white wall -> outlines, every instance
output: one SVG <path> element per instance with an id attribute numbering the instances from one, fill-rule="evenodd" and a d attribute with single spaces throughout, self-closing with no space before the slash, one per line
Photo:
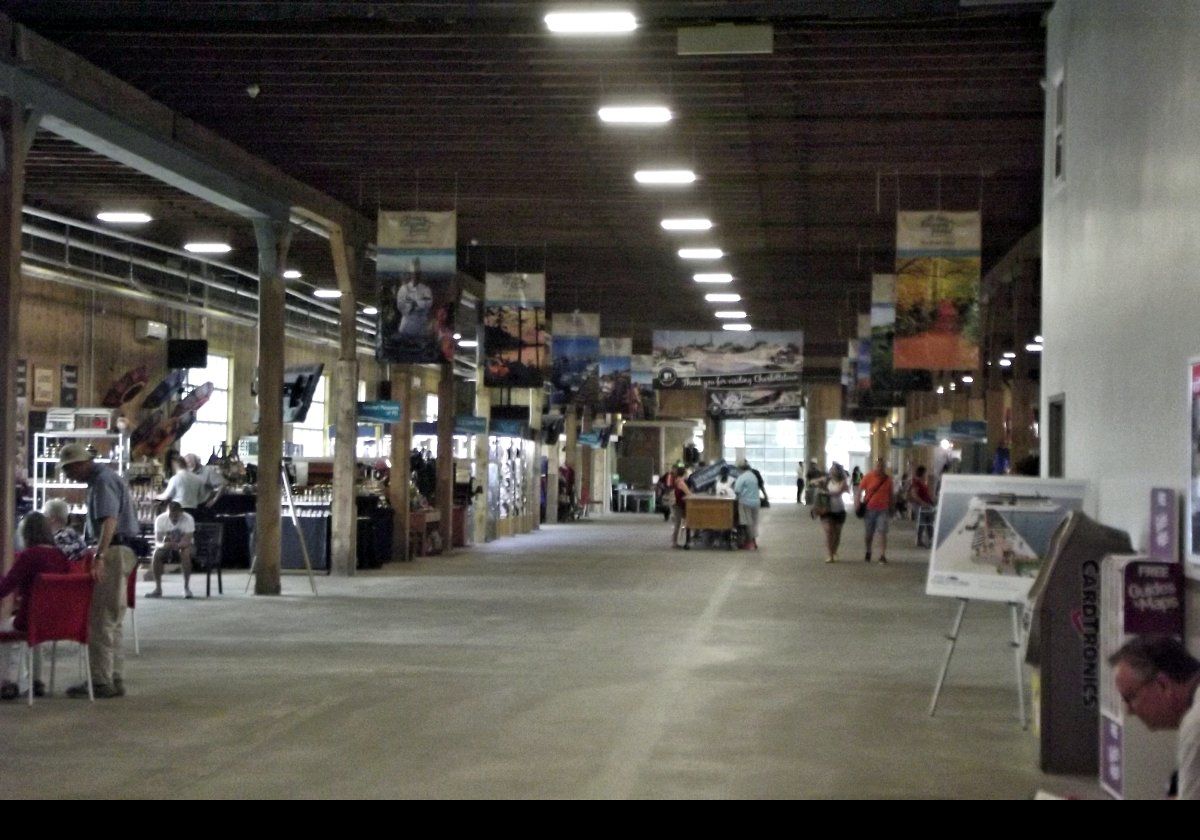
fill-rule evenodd
<path id="1" fill-rule="evenodd" d="M 1065 475 L 1093 482 L 1100 521 L 1128 530 L 1138 548 L 1147 547 L 1149 491 L 1155 485 L 1187 490 L 1189 435 L 1186 360 L 1200 354 L 1200 1 L 1058 0 L 1048 20 L 1046 174 L 1044 198 L 1042 420 L 1047 419 L 1049 399 L 1065 394 Z M 1053 82 L 1065 73 L 1065 184 L 1055 184 L 1053 161 Z M 1043 472 L 1048 462 L 1043 424 Z"/>

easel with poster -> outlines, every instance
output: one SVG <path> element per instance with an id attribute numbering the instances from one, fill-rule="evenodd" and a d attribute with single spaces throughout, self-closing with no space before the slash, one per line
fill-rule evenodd
<path id="1" fill-rule="evenodd" d="M 935 715 L 960 634 L 968 602 L 979 601 L 1007 604 L 1011 622 L 1010 646 L 1013 654 L 1021 727 L 1028 726 L 1024 689 L 1022 646 L 1022 613 L 1035 578 L 1048 555 L 1052 534 L 1071 511 L 1082 510 L 1087 489 L 1086 482 L 1051 479 L 982 475 L 974 476 L 946 475 L 942 480 L 926 587 L 926 594 L 958 598 L 959 603 L 929 708 L 930 717 Z"/>

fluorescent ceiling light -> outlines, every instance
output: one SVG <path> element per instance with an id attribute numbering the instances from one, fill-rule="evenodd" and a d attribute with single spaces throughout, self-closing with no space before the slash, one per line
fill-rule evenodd
<path id="1" fill-rule="evenodd" d="M 1011 351 L 1007 351 L 1002 354 L 1004 359 L 1016 359 L 1016 353 Z"/>
<path id="2" fill-rule="evenodd" d="M 706 260 L 720 259 L 724 256 L 724 252 L 719 248 L 682 248 L 677 251 L 679 257 L 683 259 Z"/>
<path id="3" fill-rule="evenodd" d="M 705 296 L 706 301 L 711 302 L 739 302 L 741 298 L 740 294 L 734 293 L 710 293 Z"/>
<path id="4" fill-rule="evenodd" d="M 228 253 L 233 249 L 228 243 L 206 242 L 189 242 L 184 245 L 184 249 L 190 253 L 203 254 L 221 254 Z"/>
<path id="5" fill-rule="evenodd" d="M 313 291 L 314 297 L 325 299 L 337 299 L 341 297 L 342 293 L 339 289 L 319 288 Z"/>
<path id="6" fill-rule="evenodd" d="M 621 34 L 633 31 L 637 28 L 637 21 L 632 12 L 626 11 L 607 10 L 601 11 L 552 12 L 545 15 L 544 20 L 549 30 L 557 34 L 580 35 L 611 34 Z"/>
<path id="7" fill-rule="evenodd" d="M 1040 353 L 1043 349 L 1043 345 L 1039 343 L 1030 343 L 1025 346 L 1026 351 L 1034 353 Z"/>
<path id="8" fill-rule="evenodd" d="M 693 275 L 693 278 L 696 283 L 716 283 L 721 284 L 733 282 L 733 276 L 728 273 L 698 273 Z"/>
<path id="9" fill-rule="evenodd" d="M 723 310 L 714 312 L 715 317 L 725 319 L 742 319 L 746 317 L 746 312 L 734 310 Z"/>
<path id="10" fill-rule="evenodd" d="M 1013 362 L 1012 363 L 1012 359 L 1006 358 L 1002 358 L 999 362 L 1000 367 L 1011 367 Z"/>
<path id="11" fill-rule="evenodd" d="M 368 306 L 363 309 L 363 314 L 369 316 L 373 316 L 378 314 L 378 309 L 373 306 Z"/>
<path id="12" fill-rule="evenodd" d="M 1033 341 L 1039 344 L 1040 344 L 1044 343 L 1043 336 L 1039 334 L 1040 335 L 1035 335 Z"/>
<path id="13" fill-rule="evenodd" d="M 747 323 L 731 323 L 729 324 L 724 324 L 723 329 L 727 331 L 736 331 L 747 332 L 752 330 L 752 326 Z"/>
<path id="14" fill-rule="evenodd" d="M 662 220 L 661 225 L 664 230 L 671 231 L 705 231 L 710 229 L 714 226 L 708 218 L 671 218 Z"/>
<path id="15" fill-rule="evenodd" d="M 474 348 L 478 346 L 478 342 L 476 340 L 464 339 L 458 342 L 458 346 L 465 348 Z"/>
<path id="16" fill-rule="evenodd" d="M 945 390 L 943 386 L 938 386 L 936 390 L 936 394 L 940 395 L 944 394 Z"/>
<path id="17" fill-rule="evenodd" d="M 663 124 L 669 122 L 672 118 L 672 112 L 664 106 L 607 106 L 599 108 L 598 115 L 602 122 L 617 124 L 629 124 L 648 125 Z"/>
<path id="18" fill-rule="evenodd" d="M 949 389 L 953 391 L 954 390 L 956 390 L 956 383 L 952 382 L 949 385 Z"/>
<path id="19" fill-rule="evenodd" d="M 635 172 L 635 179 L 639 184 L 654 185 L 688 185 L 696 182 L 696 176 L 693 170 L 640 170 Z"/>
<path id="20" fill-rule="evenodd" d="M 98 213 L 96 218 L 103 222 L 117 224 L 143 224 L 152 221 L 152 217 L 146 213 L 129 211 L 107 211 Z"/>
<path id="21" fill-rule="evenodd" d="M 298 270 L 290 269 L 284 271 L 282 275 L 284 279 L 299 279 L 304 275 Z"/>
<path id="22" fill-rule="evenodd" d="M 966 384 L 970 384 L 974 382 L 974 377 L 970 375 L 965 375 L 961 377 L 961 381 Z"/>
<path id="23" fill-rule="evenodd" d="M 462 337 L 461 333 L 455 332 L 453 335 L 453 339 L 456 341 L 460 340 Z"/>

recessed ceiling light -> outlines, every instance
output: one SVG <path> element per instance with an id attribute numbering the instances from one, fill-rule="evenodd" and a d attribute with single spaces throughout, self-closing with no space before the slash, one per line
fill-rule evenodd
<path id="1" fill-rule="evenodd" d="M 1003 358 L 999 360 L 999 365 L 1002 367 L 1011 367 L 1013 362 L 1011 358 Z"/>
<path id="2" fill-rule="evenodd" d="M 668 123 L 672 118 L 672 112 L 664 106 L 607 106 L 599 108 L 598 115 L 602 122 L 616 124 L 653 125 Z"/>
<path id="3" fill-rule="evenodd" d="M 711 302 L 739 302 L 741 298 L 740 294 L 734 293 L 710 293 L 705 296 L 706 301 Z"/>
<path id="4" fill-rule="evenodd" d="M 282 275 L 284 279 L 299 279 L 304 275 L 298 270 L 290 269 L 284 271 Z"/>
<path id="5" fill-rule="evenodd" d="M 465 348 L 474 348 L 478 346 L 478 342 L 475 340 L 467 339 L 463 339 L 458 341 L 458 346 Z"/>
<path id="6" fill-rule="evenodd" d="M 635 179 L 638 183 L 648 185 L 688 185 L 696 182 L 696 176 L 693 170 L 640 170 L 635 172 Z"/>
<path id="7" fill-rule="evenodd" d="M 462 338 L 462 334 L 457 332 L 456 331 L 453 335 L 453 339 L 456 341 L 460 340 Z"/>
<path id="8" fill-rule="evenodd" d="M 1007 351 L 1002 354 L 1003 359 L 1016 359 L 1016 353 L 1011 351 Z"/>
<path id="9" fill-rule="evenodd" d="M 938 386 L 936 390 L 936 394 L 940 395 L 944 394 L 945 390 L 943 386 Z"/>
<path id="10" fill-rule="evenodd" d="M 342 293 L 340 290 L 327 288 L 318 288 L 313 291 L 314 297 L 325 299 L 337 299 L 341 297 Z"/>
<path id="11" fill-rule="evenodd" d="M 363 314 L 369 316 L 373 316 L 378 314 L 378 309 L 373 306 L 368 306 L 363 309 Z"/>
<path id="12" fill-rule="evenodd" d="M 949 389 L 952 391 L 956 390 L 956 383 L 952 382 L 949 385 Z"/>
<path id="13" fill-rule="evenodd" d="M 742 319 L 746 317 L 746 312 L 734 310 L 723 310 L 714 312 L 715 317 L 723 319 Z"/>
<path id="14" fill-rule="evenodd" d="M 679 257 L 683 259 L 706 260 L 720 259 L 724 256 L 724 252 L 719 248 L 682 248 L 677 251 Z"/>
<path id="15" fill-rule="evenodd" d="M 1043 345 L 1040 343 L 1028 343 L 1025 347 L 1026 351 L 1034 353 L 1039 353 L 1043 351 Z"/>
<path id="16" fill-rule="evenodd" d="M 203 254 L 221 254 L 228 253 L 233 249 L 228 243 L 208 242 L 189 242 L 184 245 L 184 249 L 190 253 Z"/>
<path id="17" fill-rule="evenodd" d="M 1044 343 L 1043 336 L 1039 334 L 1040 335 L 1035 335 L 1033 341 L 1039 344 L 1040 344 Z"/>
<path id="18" fill-rule="evenodd" d="M 548 29 L 556 34 L 573 35 L 621 34 L 633 31 L 637 28 L 637 21 L 633 13 L 628 11 L 608 10 L 604 11 L 575 11 L 551 12 L 545 15 L 544 20 Z"/>
<path id="19" fill-rule="evenodd" d="M 705 231 L 713 228 L 713 224 L 708 218 L 672 218 L 662 220 L 661 225 L 664 230 L 671 231 Z"/>
<path id="20" fill-rule="evenodd" d="M 103 222 L 117 224 L 143 224 L 152 221 L 152 217 L 144 212 L 121 211 L 107 211 L 98 213 L 96 218 Z"/>
<path id="21" fill-rule="evenodd" d="M 747 323 L 731 323 L 729 324 L 724 324 L 723 329 L 727 331 L 740 331 L 744 332 L 752 330 L 752 326 Z"/>
<path id="22" fill-rule="evenodd" d="M 698 273 L 693 275 L 694 282 L 699 283 L 716 283 L 721 284 L 733 282 L 733 276 L 728 273 Z"/>
<path id="23" fill-rule="evenodd" d="M 970 384 L 974 382 L 974 377 L 970 375 L 964 375 L 961 377 L 961 381 L 966 384 Z"/>

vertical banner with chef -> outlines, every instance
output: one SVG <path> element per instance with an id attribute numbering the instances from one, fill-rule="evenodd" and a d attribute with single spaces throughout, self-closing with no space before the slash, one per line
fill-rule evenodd
<path id="1" fill-rule="evenodd" d="M 551 330 L 553 404 L 565 404 L 571 402 L 580 402 L 595 405 L 599 396 L 598 373 L 600 350 L 600 317 L 598 313 L 575 313 L 556 313 L 552 315 Z"/>
<path id="2" fill-rule="evenodd" d="M 455 348 L 453 336 L 454 310 L 457 299 L 456 270 L 456 212 L 407 212 L 381 211 L 378 217 L 377 270 L 380 292 L 377 341 L 377 360 L 390 363 L 433 363 L 453 360 Z"/>
<path id="3" fill-rule="evenodd" d="M 978 304 L 981 270 L 981 221 L 979 212 L 922 211 L 897 213 L 896 280 L 896 316 L 893 366 L 898 369 L 948 370 L 976 370 L 980 361 Z"/>
<path id="4" fill-rule="evenodd" d="M 601 338 L 598 370 L 599 380 L 600 410 L 607 413 L 620 413 L 627 417 L 631 417 L 631 411 L 636 409 L 638 398 L 632 385 L 631 371 L 632 339 L 626 338 Z"/>
<path id="5" fill-rule="evenodd" d="M 490 273 L 486 273 L 485 304 L 483 313 L 485 382 L 488 387 L 540 387 L 549 374 L 550 352 L 545 309 L 545 275 L 540 273 Z"/>

